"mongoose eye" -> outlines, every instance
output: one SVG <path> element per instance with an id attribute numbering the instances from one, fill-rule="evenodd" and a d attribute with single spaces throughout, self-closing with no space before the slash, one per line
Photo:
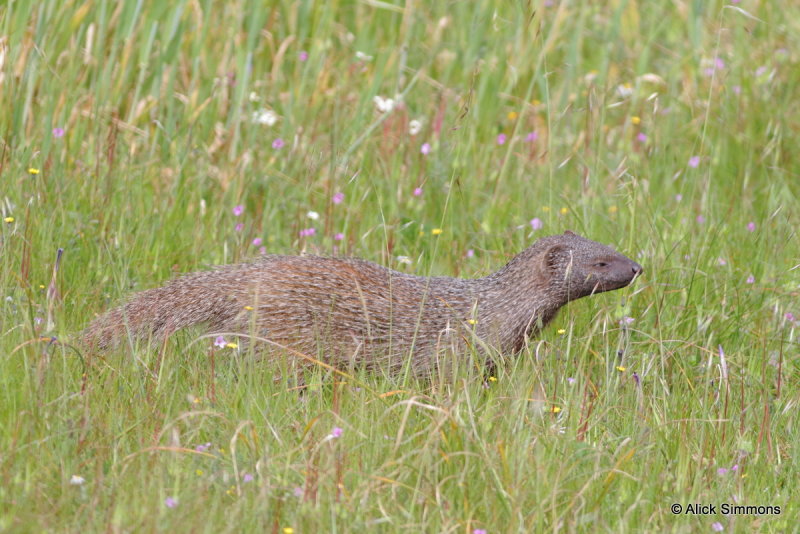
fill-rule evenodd
<path id="1" fill-rule="evenodd" d="M 598 262 L 593 265 L 596 267 L 604 267 L 608 266 L 608 263 L 606 262 Z"/>

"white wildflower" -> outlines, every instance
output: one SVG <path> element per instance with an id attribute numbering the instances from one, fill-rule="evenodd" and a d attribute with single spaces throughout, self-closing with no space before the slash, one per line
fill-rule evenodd
<path id="1" fill-rule="evenodd" d="M 414 119 L 409 122 L 409 134 L 413 136 L 418 134 L 421 130 L 422 126 L 422 122 L 420 120 Z"/>
<path id="2" fill-rule="evenodd" d="M 312 210 L 307 213 L 307 217 L 310 219 L 314 220 L 318 220 L 320 216 L 318 212 Z"/>
<path id="3" fill-rule="evenodd" d="M 367 54 L 360 51 L 356 51 L 355 55 L 358 60 L 365 61 L 371 61 L 373 58 L 373 56 Z"/>
<path id="4" fill-rule="evenodd" d="M 69 482 L 70 485 L 79 486 L 85 483 L 85 479 L 81 476 L 77 475 L 72 475 Z"/>
<path id="5" fill-rule="evenodd" d="M 395 101 L 393 99 L 389 98 L 384 99 L 383 97 L 376 95 L 373 100 L 378 110 L 382 113 L 386 113 L 391 112 L 395 105 Z"/>
<path id="6" fill-rule="evenodd" d="M 398 263 L 402 264 L 411 265 L 412 263 L 412 259 L 407 256 L 397 256 L 397 259 Z"/>
<path id="7" fill-rule="evenodd" d="M 252 113 L 252 122 L 258 124 L 269 126 L 273 126 L 277 122 L 278 118 L 277 114 L 274 111 L 262 108 Z"/>
<path id="8" fill-rule="evenodd" d="M 633 87 L 630 83 L 625 83 L 617 86 L 617 93 L 620 97 L 625 98 L 632 96 L 634 92 Z"/>

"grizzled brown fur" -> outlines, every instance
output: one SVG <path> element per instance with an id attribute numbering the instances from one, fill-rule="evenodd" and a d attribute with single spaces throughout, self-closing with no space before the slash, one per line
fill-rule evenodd
<path id="1" fill-rule="evenodd" d="M 397 272 L 364 260 L 311 256 L 271 256 L 255 261 L 182 276 L 158 288 L 137 293 L 125 304 L 96 319 L 82 334 L 87 345 L 103 350 L 118 345 L 128 332 L 134 340 L 161 340 L 180 328 L 202 324 L 211 332 L 231 332 L 259 336 L 344 369 L 352 366 L 383 367 L 391 371 L 400 370 L 410 357 L 410 369 L 419 376 L 435 368 L 437 357 L 443 351 L 462 351 L 468 344 L 487 345 L 509 354 L 523 349 L 526 340 L 545 326 L 565 303 L 582 297 L 627 286 L 643 270 L 640 265 L 606 246 L 569 232 L 540 239 L 498 271 L 482 278 L 423 277 Z"/>

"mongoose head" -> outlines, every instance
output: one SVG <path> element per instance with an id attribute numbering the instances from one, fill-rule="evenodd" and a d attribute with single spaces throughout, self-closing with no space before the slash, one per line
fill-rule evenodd
<path id="1" fill-rule="evenodd" d="M 561 235 L 551 236 L 542 239 L 544 250 L 542 267 L 554 283 L 561 285 L 560 289 L 566 292 L 568 301 L 598 293 L 618 289 L 628 285 L 643 272 L 642 266 L 611 248 L 568 231 Z"/>

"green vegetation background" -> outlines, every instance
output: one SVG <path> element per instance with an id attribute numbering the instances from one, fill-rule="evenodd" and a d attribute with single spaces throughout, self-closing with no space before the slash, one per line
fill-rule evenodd
<path id="1" fill-rule="evenodd" d="M 733 1 L 588 2 L 210 1 L 128 1 L 9 1 L 0 6 L 0 255 L 0 531 L 346 532 L 516 532 L 561 531 L 789 532 L 798 528 L 800 270 L 798 132 L 800 125 L 800 6 L 793 2 Z M 248 358 L 193 335 L 158 352 L 129 348 L 99 358 L 68 347 L 89 320 L 135 290 L 153 287 L 179 273 L 272 253 L 349 254 L 418 274 L 483 276 L 538 237 L 568 229 L 615 246 L 644 265 L 646 275 L 631 288 L 572 303 L 522 356 L 506 363 L 486 385 L 474 370 L 425 383 L 379 376 L 357 376 L 343 382 L 320 371 L 302 396 L 278 376 L 285 363 Z M 722 515 L 722 503 L 781 506 L 781 515 Z M 672 515 L 671 504 L 715 504 L 716 515 Z M 55 334 L 64 345 L 38 340 Z"/>

